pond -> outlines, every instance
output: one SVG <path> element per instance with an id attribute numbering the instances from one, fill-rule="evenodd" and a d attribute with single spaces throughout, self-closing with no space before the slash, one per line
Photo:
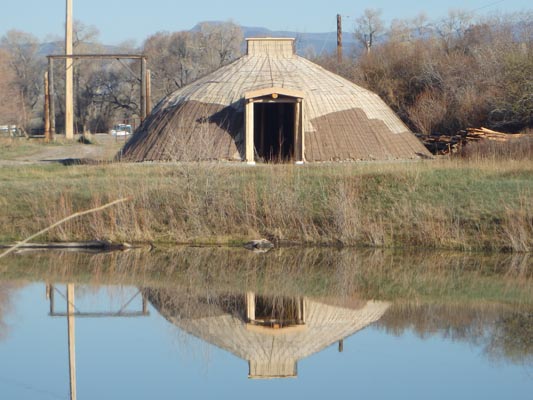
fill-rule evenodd
<path id="1" fill-rule="evenodd" d="M 531 399 L 533 382 L 533 259 L 528 255 L 496 256 L 449 253 L 404 253 L 326 249 L 282 249 L 260 254 L 232 248 L 181 248 L 164 251 L 138 251 L 103 253 L 43 252 L 20 253 L 0 260 L 0 399 L 92 399 L 213 398 L 250 399 L 293 398 L 434 399 Z"/>

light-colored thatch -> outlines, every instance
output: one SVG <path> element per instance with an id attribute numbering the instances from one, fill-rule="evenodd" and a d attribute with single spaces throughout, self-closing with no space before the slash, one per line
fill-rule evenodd
<path id="1" fill-rule="evenodd" d="M 249 378 L 272 378 L 293 377 L 297 375 L 297 362 L 353 334 L 380 319 L 389 307 L 389 303 L 374 301 L 359 301 L 357 305 L 304 298 L 303 303 L 305 324 L 279 329 L 266 328 L 248 323 L 245 314 L 246 305 L 232 297 L 232 307 L 228 307 L 228 299 L 210 299 L 211 304 L 207 305 L 205 299 L 184 298 L 182 292 L 163 291 L 159 290 L 146 293 L 152 304 L 167 320 L 182 330 L 207 342 L 228 351 L 249 363 Z"/>
<path id="2" fill-rule="evenodd" d="M 123 149 L 123 160 L 134 161 L 157 160 L 191 160 L 214 159 L 261 161 L 273 151 L 289 142 L 285 155 L 289 159 L 298 161 L 373 160 L 411 159 L 430 156 L 426 149 L 393 112 L 377 95 L 346 80 L 295 54 L 293 39 L 247 39 L 248 49 L 246 56 L 180 89 L 161 101 Z M 284 131 L 295 130 L 278 139 L 269 139 L 273 130 L 280 129 L 273 118 L 285 119 Z M 257 108 L 261 104 L 291 104 L 290 108 L 275 112 Z M 254 129 L 265 131 L 260 140 L 274 140 L 274 144 L 260 146 L 258 135 L 254 138 Z"/>

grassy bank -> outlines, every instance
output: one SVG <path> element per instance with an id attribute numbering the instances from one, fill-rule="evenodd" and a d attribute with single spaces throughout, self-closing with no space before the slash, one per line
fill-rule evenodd
<path id="1" fill-rule="evenodd" d="M 0 242 L 19 240 L 76 211 L 91 208 L 121 197 L 132 196 L 134 200 L 103 212 L 72 221 L 52 231 L 43 240 L 64 241 L 98 239 L 133 242 L 186 243 L 238 243 L 252 238 L 265 237 L 283 242 L 304 244 L 442 248 L 468 250 L 533 251 L 533 161 L 508 161 L 486 160 L 476 162 L 446 160 L 426 163 L 352 164 L 289 166 L 260 165 L 253 167 L 231 164 L 128 165 L 114 164 L 98 166 L 5 166 L 0 169 Z"/>

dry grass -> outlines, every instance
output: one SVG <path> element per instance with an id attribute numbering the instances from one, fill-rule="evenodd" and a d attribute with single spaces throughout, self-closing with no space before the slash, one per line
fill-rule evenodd
<path id="1" fill-rule="evenodd" d="M 477 143 L 470 143 L 459 151 L 458 156 L 465 159 L 478 161 L 485 160 L 513 160 L 517 161 L 522 160 L 533 160 L 533 133 L 526 131 L 530 135 L 519 138 L 509 140 L 504 142 L 483 140 Z"/>
<path id="2" fill-rule="evenodd" d="M 282 243 L 361 246 L 442 248 L 468 250 L 529 251 L 533 250 L 533 164 L 532 160 L 512 161 L 482 160 L 471 162 L 460 159 L 425 163 L 353 164 L 323 164 L 300 167 L 288 165 L 262 165 L 251 168 L 240 164 L 208 163 L 154 164 L 115 164 L 100 166 L 0 168 L 0 183 L 4 189 L 0 194 L 1 241 L 19 240 L 78 210 L 92 208 L 118 198 L 133 196 L 133 201 L 104 212 L 69 222 L 49 234 L 48 240 L 64 241 L 98 239 L 134 242 L 199 243 L 238 243 L 261 235 Z"/>
<path id="3" fill-rule="evenodd" d="M 348 298 L 375 299 L 384 301 L 441 302 L 448 304 L 487 304 L 498 303 L 520 307 L 530 307 L 533 303 L 533 268 L 530 254 L 496 254 L 490 255 L 444 252 L 428 252 L 402 253 L 383 250 L 365 250 L 322 248 L 299 248 L 277 249 L 265 254 L 256 254 L 240 248 L 196 247 L 179 247 L 164 251 L 138 251 L 92 254 L 61 252 L 32 252 L 22 255 L 11 255 L 0 262 L 0 280 L 26 281 L 41 280 L 58 283 L 63 282 L 98 285 L 125 285 L 149 288 L 171 288 L 195 295 L 254 292 L 269 296 L 308 296 L 326 298 Z"/>

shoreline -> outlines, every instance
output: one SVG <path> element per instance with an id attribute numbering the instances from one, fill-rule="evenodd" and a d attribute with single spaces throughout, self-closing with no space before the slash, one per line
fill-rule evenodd
<path id="1" fill-rule="evenodd" d="M 222 245 L 239 246 L 250 240 L 266 238 L 278 246 L 317 247 L 412 248 L 491 252 L 533 252 L 533 161 L 480 161 L 438 160 L 412 163 L 341 164 L 295 166 L 289 165 L 259 165 L 252 168 L 215 163 L 173 164 L 33 165 L 0 168 L 0 184 L 3 188 L 0 199 L 0 243 L 20 241 L 43 228 L 79 211 L 94 208 L 119 198 L 132 196 L 132 200 L 101 212 L 68 222 L 36 240 L 43 242 L 101 241 L 163 245 Z"/>

